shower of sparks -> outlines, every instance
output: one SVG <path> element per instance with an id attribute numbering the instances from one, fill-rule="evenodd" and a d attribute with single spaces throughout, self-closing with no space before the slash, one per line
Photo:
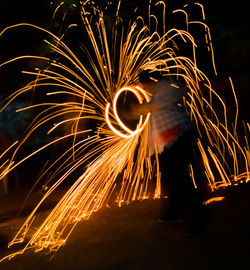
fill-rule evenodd
<path id="1" fill-rule="evenodd" d="M 117 110 L 117 102 L 122 93 L 132 92 L 140 104 L 150 102 L 150 96 L 139 83 L 139 75 L 142 71 L 157 72 L 168 78 L 184 82 L 189 92 L 184 102 L 190 118 L 196 123 L 200 136 L 198 146 L 202 156 L 204 168 L 208 183 L 212 191 L 221 187 L 235 184 L 242 181 L 246 182 L 250 180 L 249 168 L 250 162 L 248 136 L 250 129 L 249 124 L 245 124 L 245 142 L 240 142 L 237 135 L 238 117 L 238 103 L 231 79 L 230 81 L 236 106 L 236 115 L 234 121 L 228 123 L 226 104 L 212 86 L 208 78 L 197 66 L 195 53 L 197 45 L 189 31 L 190 24 L 198 24 L 205 28 L 205 36 L 215 72 L 213 51 L 209 29 L 204 22 L 205 17 L 203 5 L 196 3 L 201 9 L 202 21 L 190 21 L 186 9 L 174 11 L 183 13 L 186 18 L 186 30 L 172 29 L 166 32 L 165 19 L 165 4 L 162 0 L 154 4 L 163 7 L 163 34 L 157 28 L 158 22 L 156 16 L 151 13 L 152 4 L 150 0 L 147 20 L 140 17 L 131 23 L 126 33 L 117 26 L 120 20 L 119 16 L 120 0 L 117 8 L 116 19 L 113 29 L 112 43 L 108 38 L 103 13 L 96 5 L 89 5 L 89 1 L 85 1 L 80 8 L 81 19 L 89 37 L 91 49 L 87 64 L 81 61 L 63 41 L 63 36 L 58 37 L 49 31 L 34 25 L 23 23 L 7 27 L 0 33 L 0 37 L 12 28 L 31 27 L 48 35 L 52 41 L 46 41 L 60 60 L 52 60 L 47 57 L 25 55 L 0 63 L 0 67 L 22 59 L 34 59 L 49 63 L 49 67 L 42 70 L 38 68 L 33 71 L 23 71 L 34 79 L 8 97 L 2 110 L 20 95 L 46 88 L 55 90 L 46 94 L 55 97 L 55 101 L 36 104 L 19 110 L 41 109 L 22 139 L 15 142 L 1 154 L 1 179 L 32 156 L 57 143 L 61 143 L 72 137 L 73 145 L 41 173 L 44 178 L 47 174 L 46 193 L 29 216 L 12 241 L 9 246 L 26 241 L 25 248 L 2 259 L 9 259 L 30 249 L 40 251 L 46 248 L 54 252 L 63 245 L 78 222 L 83 219 L 88 219 L 90 215 L 112 200 L 116 200 L 119 205 L 135 200 L 146 199 L 150 197 L 159 198 L 161 193 L 160 174 L 157 154 L 156 161 L 153 165 L 147 149 L 150 114 L 139 116 L 137 127 L 133 130 L 122 121 Z M 62 126 L 70 126 L 67 134 L 50 142 L 16 162 L 16 155 L 34 133 L 42 126 L 52 122 L 53 126 L 47 133 L 51 133 Z M 84 171 L 75 181 L 40 226 L 34 226 L 37 212 L 46 199 L 67 179 L 71 177 L 75 171 L 81 171 L 84 166 Z M 177 49 L 176 39 L 182 40 L 184 44 L 191 44 L 193 55 L 192 59 L 176 53 Z M 97 122 L 96 130 L 80 130 L 80 121 L 90 119 Z M 73 101 L 58 102 L 57 97 L 63 95 Z M 190 164 L 191 177 L 195 185 L 195 172 Z M 220 119 L 216 112 L 222 108 L 225 116 Z M 91 14 L 99 16 L 97 21 L 92 20 Z M 202 88 L 209 93 L 208 98 L 204 96 Z M 63 5 L 62 2 L 55 11 L 54 16 Z M 118 178 L 123 178 L 119 185 Z"/>

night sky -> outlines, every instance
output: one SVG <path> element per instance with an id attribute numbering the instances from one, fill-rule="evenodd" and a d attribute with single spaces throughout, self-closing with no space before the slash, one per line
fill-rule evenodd
<path id="1" fill-rule="evenodd" d="M 211 79 L 216 81 L 216 85 L 221 89 L 229 89 L 228 76 L 232 76 L 241 106 L 242 119 L 249 121 L 249 116 L 247 109 L 249 97 L 250 71 L 249 67 L 250 55 L 249 47 L 250 43 L 249 26 L 250 28 L 250 17 L 248 14 L 248 9 L 243 5 L 238 5 L 234 2 L 223 0 L 213 0 L 204 2 L 206 17 L 206 22 L 210 28 L 215 54 L 215 61 L 218 72 L 218 76 L 215 79 L 208 57 L 201 57 L 198 63 L 200 69 L 204 71 Z M 63 25 L 60 20 L 52 19 L 53 11 L 59 0 L 54 1 L 44 0 L 26 0 L 18 1 L 0 0 L 0 30 L 9 25 L 21 22 L 33 23 L 46 28 L 55 33 L 59 33 L 63 29 Z M 46 50 L 42 41 L 42 36 L 35 31 L 27 29 L 12 30 L 0 38 L 0 62 L 22 54 L 41 54 Z M 2 93 L 9 92 L 9 89 L 15 88 L 19 86 L 23 79 L 20 75 L 20 70 L 12 66 L 7 69 L 0 70 L 1 88 Z M 182 8 L 183 4 L 196 2 L 197 1 L 185 0 L 178 1 L 170 0 L 167 3 L 167 12 L 168 14 L 166 22 L 168 27 L 171 28 L 179 23 L 177 15 L 173 17 L 170 12 L 177 8 Z M 132 10 L 137 7 L 141 10 L 146 9 L 147 5 L 142 1 L 134 0 L 136 1 L 123 1 L 121 7 L 121 12 L 125 18 L 130 16 Z M 190 19 L 197 19 L 196 15 L 201 11 L 195 6 L 190 13 Z M 204 38 L 201 28 L 197 33 L 196 28 L 193 34 L 196 39 L 201 40 Z M 68 0 L 64 2 L 69 6 L 73 3 L 77 3 L 77 0 Z M 68 22 L 75 21 L 74 14 L 69 17 Z M 79 46 L 75 40 L 70 40 L 74 47 Z M 109 11 L 108 16 L 114 16 L 114 11 Z M 106 1 L 99 1 L 103 6 Z"/>

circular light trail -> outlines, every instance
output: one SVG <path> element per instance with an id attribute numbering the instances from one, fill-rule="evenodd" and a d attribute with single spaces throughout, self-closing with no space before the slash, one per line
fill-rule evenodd
<path id="1" fill-rule="evenodd" d="M 139 103 L 142 104 L 145 99 L 147 103 L 150 101 L 149 95 L 146 93 L 147 92 L 138 86 L 134 86 L 136 87 L 124 87 L 118 90 L 115 95 L 112 104 L 113 102 L 113 109 L 115 120 L 122 130 L 123 130 L 127 133 L 124 133 L 115 128 L 113 124 L 111 123 L 109 115 L 110 103 L 107 103 L 105 113 L 105 118 L 108 125 L 113 132 L 117 135 L 124 138 L 129 138 L 141 132 L 147 123 L 150 117 L 150 113 L 149 111 L 143 123 L 143 115 L 140 115 L 140 119 L 136 129 L 134 130 L 129 129 L 122 121 L 119 116 L 117 109 L 117 102 L 119 97 L 123 92 L 128 91 L 132 92 L 136 97 Z"/>

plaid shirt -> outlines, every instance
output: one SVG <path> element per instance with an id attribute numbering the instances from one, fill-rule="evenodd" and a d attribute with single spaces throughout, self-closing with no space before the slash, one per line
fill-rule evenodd
<path id="1" fill-rule="evenodd" d="M 156 145 L 158 153 L 161 153 L 165 148 L 169 148 L 184 134 L 188 131 L 193 129 L 193 126 L 184 108 L 182 103 L 185 92 L 181 87 L 175 84 L 171 84 L 167 80 L 163 80 L 158 82 L 153 90 L 153 95 L 150 104 L 152 105 L 150 133 L 150 137 L 151 141 L 149 147 L 151 154 L 154 154 L 155 145 Z"/>

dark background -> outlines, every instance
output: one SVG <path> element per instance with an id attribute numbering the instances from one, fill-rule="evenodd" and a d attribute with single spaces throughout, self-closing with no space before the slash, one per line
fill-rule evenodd
<path id="1" fill-rule="evenodd" d="M 220 205 L 212 208 L 213 220 L 206 235 L 199 237 L 191 237 L 187 235 L 184 229 L 174 224 L 169 227 L 162 226 L 154 222 L 159 208 L 159 201 L 148 201 L 122 208 L 111 208 L 97 213 L 89 223 L 82 223 L 72 235 L 65 247 L 57 254 L 53 262 L 37 253 L 32 257 L 28 256 L 3 265 L 7 269 L 133 269 L 249 269 L 249 226 L 250 222 L 249 211 L 249 187 L 242 185 L 239 192 L 235 187 L 230 199 Z M 218 74 L 217 78 L 212 71 L 211 62 L 205 51 L 199 51 L 198 65 L 208 75 L 215 87 L 229 102 L 233 98 L 229 83 L 228 76 L 232 76 L 239 101 L 240 109 L 240 119 L 249 121 L 250 73 L 249 65 L 250 55 L 249 49 L 250 39 L 249 31 L 250 19 L 247 2 L 239 4 L 235 1 L 217 0 L 211 0 L 205 2 L 206 21 L 211 31 Z M 52 15 L 56 4 L 50 5 L 51 0 L 0 0 L 0 33 L 6 26 L 22 22 L 32 23 L 46 28 L 57 34 L 62 32 L 67 22 L 62 23 L 58 18 L 52 19 Z M 42 41 L 45 37 L 36 31 L 26 28 L 9 30 L 0 39 L 0 63 L 17 56 L 27 54 L 44 55 L 49 51 Z M 0 69 L 0 95 L 6 96 L 25 83 L 26 78 L 21 74 L 21 70 L 33 66 L 29 61 L 22 61 Z M 3 214 L 8 214 L 7 218 L 13 218 L 19 211 L 19 202 L 23 202 L 26 194 L 19 191 L 12 196 L 0 196 Z M 2 247 L 6 250 L 7 243 L 24 222 L 21 218 L 16 223 L 10 222 L 2 225 L 0 229 L 0 252 Z M 124 18 L 130 18 L 132 9 L 137 6 L 143 11 L 147 6 L 143 0 L 123 0 L 121 11 Z M 18 173 L 27 179 L 22 179 L 21 184 L 39 175 L 39 165 L 45 157 L 40 157 L 33 161 L 36 166 L 24 166 L 24 170 Z M 185 3 L 194 1 L 186 1 L 167 0 L 167 7 L 168 11 L 167 24 L 169 28 L 181 23 L 171 15 L 171 10 L 182 7 Z M 204 29 L 194 28 L 192 33 L 198 42 L 204 44 Z M 190 14 L 195 18 L 200 18 L 200 12 L 196 6 Z M 74 0 L 65 0 L 65 9 L 70 8 Z M 107 15 L 110 23 L 115 13 L 112 9 Z M 77 49 L 77 40 L 69 40 L 73 47 Z M 68 21 L 75 21 L 73 14 Z M 56 195 L 55 200 L 62 196 Z M 105 0 L 98 1 L 105 4 Z M 12 205 L 14 210 L 10 213 Z"/>
<path id="2" fill-rule="evenodd" d="M 211 62 L 205 52 L 202 52 L 200 58 L 198 56 L 198 67 L 206 73 L 212 80 L 216 81 L 216 85 L 222 92 L 230 90 L 228 76 L 231 76 L 234 82 L 240 105 L 241 117 L 245 120 L 249 121 L 249 115 L 247 111 L 249 96 L 250 71 L 249 67 L 250 53 L 249 49 L 250 43 L 250 37 L 249 33 L 250 19 L 246 5 L 224 0 L 211 0 L 204 3 L 206 18 L 206 22 L 210 28 L 215 55 L 215 61 L 218 75 L 215 79 L 212 71 Z M 21 22 L 33 23 L 46 28 L 57 34 L 61 33 L 66 25 L 77 20 L 74 16 L 74 12 L 69 13 L 66 20 L 62 20 L 57 17 L 52 19 L 53 12 L 55 8 L 60 1 L 40 0 L 28 0 L 16 1 L 0 0 L 0 31 L 6 26 Z M 28 28 L 19 28 L 8 32 L 0 38 L 0 62 L 19 55 L 28 54 L 44 54 L 47 48 L 42 41 L 41 33 Z M 166 24 L 168 28 L 178 26 L 184 18 L 182 14 L 171 14 L 174 9 L 181 8 L 184 4 L 189 3 L 189 7 L 190 20 L 201 19 L 201 11 L 199 7 L 193 3 L 198 1 L 182 0 L 178 1 L 170 0 L 167 3 L 167 11 Z M 5 92 L 9 93 L 19 86 L 23 79 L 17 65 L 2 69 L 0 73 L 1 85 L 1 93 Z M 132 12 L 137 6 L 139 11 L 145 14 L 147 11 L 147 0 L 143 1 L 136 0 L 134 1 L 122 1 L 120 9 L 120 13 L 124 20 L 131 17 Z M 201 25 L 199 29 L 190 27 L 191 34 L 195 37 L 197 43 L 202 45 L 204 41 L 204 30 Z M 74 3 L 77 4 L 78 0 L 66 0 L 64 6 L 60 9 L 62 12 L 69 11 Z M 106 13 L 106 19 L 111 25 L 115 12 L 115 8 L 109 8 Z M 101 7 L 110 6 L 106 4 L 113 1 L 97 0 Z M 77 47 L 77 40 L 71 40 L 72 45 Z"/>
<path id="3" fill-rule="evenodd" d="M 240 112 L 239 119 L 249 122 L 250 118 L 248 107 L 250 94 L 249 88 L 250 80 L 250 71 L 249 67 L 250 53 L 248 49 L 250 44 L 249 25 L 250 27 L 250 17 L 246 6 L 224 0 L 209 0 L 204 5 L 206 17 L 206 22 L 210 29 L 215 56 L 215 61 L 218 74 L 216 77 L 212 67 L 211 57 L 206 48 L 204 27 L 200 25 L 190 25 L 190 32 L 193 35 L 198 46 L 197 53 L 197 60 L 198 66 L 211 80 L 214 87 L 227 103 L 229 112 L 235 113 L 235 106 L 232 92 L 228 77 L 232 77 L 238 98 Z M 6 27 L 18 23 L 30 23 L 46 28 L 57 35 L 66 32 L 65 41 L 73 51 L 79 50 L 79 41 L 84 41 L 85 37 L 83 32 L 76 33 L 71 31 L 67 31 L 67 26 L 71 23 L 79 22 L 79 18 L 76 11 L 72 5 L 77 5 L 79 1 L 75 0 L 66 0 L 64 5 L 60 9 L 54 19 L 53 13 L 60 0 L 51 1 L 49 0 L 28 0 L 16 1 L 0 0 L 0 32 Z M 38 31 L 28 27 L 22 27 L 9 30 L 0 37 L 0 63 L 21 55 L 49 55 L 49 48 L 43 41 L 47 36 Z M 12 93 L 27 82 L 27 77 L 20 72 L 23 70 L 28 70 L 35 67 L 35 63 L 29 60 L 22 60 L 1 68 L 0 71 L 0 98 L 2 99 Z M 182 8 L 187 2 L 190 6 L 186 8 L 189 14 L 189 21 L 202 20 L 201 12 L 201 8 L 194 3 L 197 1 L 183 0 L 180 1 L 172 0 L 167 1 L 166 16 L 166 29 L 177 28 L 185 26 L 185 17 L 180 13 L 171 14 L 173 10 Z M 120 16 L 122 17 L 124 24 L 130 19 L 139 14 L 147 14 L 148 2 L 139 0 L 129 1 L 123 0 L 120 9 Z M 112 26 L 116 11 L 116 6 L 106 4 L 113 1 L 97 0 L 98 4 L 102 8 L 108 7 L 105 13 L 105 18 L 108 28 Z M 154 9 L 155 13 L 159 12 L 159 18 L 161 13 L 161 9 Z M 31 175 L 36 175 L 31 169 L 23 169 L 29 171 Z M 35 164 L 41 163 L 38 160 L 34 160 Z M 68 13 L 66 17 L 62 19 L 64 13 Z M 138 9 L 137 13 L 133 13 L 136 7 Z M 40 167 L 36 170 L 39 174 Z M 184 52 L 186 48 L 181 48 Z"/>

